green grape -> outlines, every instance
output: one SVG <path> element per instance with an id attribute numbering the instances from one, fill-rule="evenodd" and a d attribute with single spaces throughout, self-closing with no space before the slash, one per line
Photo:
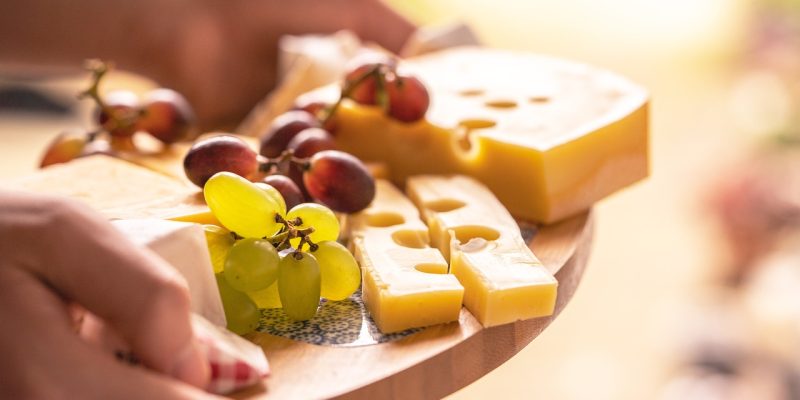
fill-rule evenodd
<path id="1" fill-rule="evenodd" d="M 278 232 L 283 225 L 275 221 L 275 216 L 280 210 L 280 204 L 263 190 L 244 178 L 229 172 L 220 172 L 209 178 L 204 187 L 204 195 L 206 202 L 213 213 L 223 226 L 243 237 L 260 238 L 271 236 Z"/>
<path id="2" fill-rule="evenodd" d="M 254 301 L 259 308 L 266 308 L 270 309 L 275 308 L 280 308 L 282 307 L 278 291 L 278 286 L 277 282 L 269 286 L 268 288 L 257 291 L 247 293 L 250 298 Z"/>
<path id="3" fill-rule="evenodd" d="M 355 292 L 359 286 L 361 281 L 361 271 L 353 255 L 343 246 L 337 242 L 333 241 L 324 241 L 318 244 L 318 249 L 313 252 L 313 254 L 319 264 L 321 277 L 321 296 L 330 300 L 337 301 L 342 300 L 347 298 Z"/>
<path id="4" fill-rule="evenodd" d="M 218 273 L 223 271 L 225 262 L 228 252 L 235 242 L 234 238 L 228 230 L 222 227 L 215 225 L 208 224 L 203 226 L 214 273 Z"/>
<path id="5" fill-rule="evenodd" d="M 314 203 L 303 203 L 296 206 L 289 211 L 287 215 L 287 220 L 291 221 L 299 217 L 303 223 L 296 228 L 303 229 L 313 226 L 314 230 L 310 236 L 311 241 L 315 243 L 326 241 L 334 241 L 338 239 L 340 229 L 339 222 L 335 214 L 329 209 L 322 205 Z M 300 243 L 300 238 L 291 239 L 291 243 L 295 248 Z"/>
<path id="6" fill-rule="evenodd" d="M 279 212 L 281 216 L 285 216 L 287 211 L 286 203 L 283 197 L 278 189 L 266 183 L 262 182 L 258 182 L 254 184 L 264 191 L 278 203 L 280 207 L 280 211 Z"/>
<path id="7" fill-rule="evenodd" d="M 320 269 L 316 260 L 312 255 L 302 252 L 293 252 L 285 256 L 280 262 L 278 284 L 279 296 L 285 313 L 294 320 L 308 320 L 314 317 L 320 300 Z"/>
<path id="8" fill-rule="evenodd" d="M 221 297 L 226 318 L 228 329 L 240 335 L 251 332 L 259 327 L 260 313 L 256 305 L 246 294 L 236 290 L 231 287 L 222 274 L 216 274 L 216 280 Z"/>
<path id="9" fill-rule="evenodd" d="M 228 282 L 234 289 L 247 292 L 265 289 L 276 281 L 278 274 L 278 264 L 280 259 L 276 250 L 269 241 L 262 239 L 247 238 L 239 241 L 232 246 L 225 261 L 224 274 Z"/>

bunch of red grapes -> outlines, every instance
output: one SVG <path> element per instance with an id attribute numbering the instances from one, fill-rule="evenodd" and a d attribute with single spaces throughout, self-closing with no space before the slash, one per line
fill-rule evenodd
<path id="1" fill-rule="evenodd" d="M 354 67 L 350 69 L 345 78 L 342 93 L 342 98 L 349 98 L 358 103 L 364 105 L 381 107 L 389 117 L 399 121 L 408 123 L 417 121 L 423 118 L 429 106 L 430 100 L 427 89 L 421 81 L 415 77 L 397 70 L 395 60 L 380 53 L 367 53 L 355 59 L 353 63 Z"/>
<path id="2" fill-rule="evenodd" d="M 96 129 L 91 131 L 65 131 L 58 135 L 49 145 L 41 162 L 41 168 L 53 164 L 67 162 L 75 158 L 98 153 L 113 155 L 115 151 L 136 151 L 133 137 L 136 132 L 146 132 L 167 145 L 190 138 L 195 120 L 193 109 L 183 95 L 173 90 L 164 88 L 154 89 L 144 95 L 143 101 L 132 91 L 124 90 L 113 91 L 101 97 L 98 86 L 109 69 L 108 64 L 97 61 L 91 61 L 88 66 L 93 75 L 92 85 L 78 96 L 82 98 L 91 98 L 97 104 Z"/>
<path id="3" fill-rule="evenodd" d="M 318 125 L 315 119 L 307 118 L 315 124 L 303 129 L 297 119 L 310 115 L 300 110 L 285 114 L 276 120 L 262 141 L 261 154 L 257 154 L 246 142 L 235 136 L 221 135 L 198 141 L 192 146 L 184 160 L 184 169 L 188 178 L 199 187 L 203 187 L 208 179 L 218 172 L 228 171 L 249 179 L 266 183 L 277 189 L 283 197 L 288 209 L 307 201 L 316 200 L 335 211 L 350 213 L 360 211 L 369 205 L 375 194 L 374 180 L 362 162 L 350 154 L 336 150 L 332 136 Z M 270 139 L 284 135 L 293 136 L 282 146 L 278 146 Z"/>
<path id="4" fill-rule="evenodd" d="M 183 161 L 187 178 L 200 187 L 217 172 L 228 171 L 252 180 L 259 180 L 273 186 L 281 192 L 289 208 L 302 202 L 315 200 L 336 211 L 348 213 L 360 211 L 369 205 L 375 194 L 374 180 L 362 162 L 350 154 L 337 150 L 335 140 L 336 126 L 335 113 L 343 99 L 350 99 L 367 106 L 381 106 L 390 117 L 403 122 L 413 122 L 423 118 L 429 105 L 428 91 L 416 77 L 396 73 L 395 62 L 387 57 L 370 55 L 368 61 L 361 61 L 346 75 L 339 100 L 333 104 L 315 101 L 295 105 L 294 109 L 277 117 L 260 139 L 259 155 L 242 140 L 230 135 L 217 136 L 195 143 Z"/>

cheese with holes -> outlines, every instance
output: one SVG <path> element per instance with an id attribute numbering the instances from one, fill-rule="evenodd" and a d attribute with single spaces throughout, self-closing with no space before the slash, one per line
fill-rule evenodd
<path id="1" fill-rule="evenodd" d="M 516 221 L 486 187 L 473 179 L 463 176 L 428 176 L 409 177 L 407 184 L 407 193 L 421 211 L 430 231 L 431 244 L 439 248 L 450 263 L 450 272 L 455 275 L 464 287 L 464 305 L 484 326 L 488 327 L 526 319 L 551 315 L 554 310 L 557 294 L 557 281 L 533 254 L 523 239 Z"/>
<path id="2" fill-rule="evenodd" d="M 13 189 L 66 196 L 82 201 L 110 219 L 126 219 L 145 218 L 178 219 L 193 222 L 213 221 L 199 189 L 187 183 L 116 158 L 100 155 L 77 159 L 65 164 L 56 164 L 29 175 L 5 182 L 0 182 L 1 186 Z"/>
<path id="3" fill-rule="evenodd" d="M 190 290 L 192 311 L 197 313 L 218 326 L 227 326 L 223 307 L 216 283 L 203 229 L 199 224 L 153 219 L 134 219 L 132 220 L 116 220 L 111 223 L 136 244 L 150 249 L 175 268 L 185 279 Z"/>
<path id="4" fill-rule="evenodd" d="M 448 273 L 448 264 L 437 249 L 428 246 L 428 229 L 419 218 L 417 209 L 405 196 L 388 181 L 376 180 L 376 196 L 369 208 L 349 217 L 351 241 L 355 256 L 362 268 L 362 294 L 369 312 L 381 331 L 386 333 L 458 320 L 462 304 L 464 289 L 455 277 Z"/>
<path id="5" fill-rule="evenodd" d="M 411 59 L 401 63 L 400 68 L 418 76 L 429 90 L 432 101 L 424 121 L 408 124 L 387 118 L 379 108 L 362 106 L 346 100 L 337 114 L 337 142 L 340 148 L 368 161 L 386 162 L 395 183 L 402 184 L 411 175 L 457 173 L 471 176 L 486 184 L 514 216 L 541 222 L 553 222 L 587 209 L 596 201 L 648 175 L 648 95 L 642 88 L 615 74 L 588 66 L 539 55 L 475 47 L 461 47 Z M 306 95 L 330 101 L 338 99 L 339 87 L 329 86 Z"/>

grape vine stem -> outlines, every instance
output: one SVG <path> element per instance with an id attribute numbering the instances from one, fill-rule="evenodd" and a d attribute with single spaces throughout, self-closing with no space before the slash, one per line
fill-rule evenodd
<path id="1" fill-rule="evenodd" d="M 85 68 L 92 73 L 92 81 L 89 87 L 78 94 L 78 99 L 91 98 L 105 115 L 113 122 L 110 131 L 117 129 L 127 129 L 133 127 L 138 119 L 143 115 L 144 110 L 134 110 L 126 113 L 109 106 L 103 99 L 99 91 L 99 87 L 100 83 L 109 71 L 113 68 L 113 64 L 96 59 L 90 59 L 85 62 Z"/>
<path id="2" fill-rule="evenodd" d="M 388 107 L 388 94 L 386 90 L 386 76 L 390 73 L 394 73 L 396 66 L 394 62 L 390 64 L 384 64 L 380 63 L 376 64 L 371 68 L 365 71 L 355 79 L 347 83 L 343 86 L 338 100 L 327 109 L 325 117 L 321 121 L 321 125 L 325 126 L 334 115 L 345 98 L 349 98 L 357 87 L 369 78 L 373 77 L 377 80 L 376 89 L 376 100 L 379 106 L 386 110 Z"/>
<path id="3" fill-rule="evenodd" d="M 282 152 L 280 156 L 273 158 L 269 158 L 258 155 L 259 171 L 269 174 L 275 172 L 279 172 L 285 175 L 288 173 L 287 163 L 292 163 L 299 166 L 303 170 L 307 170 L 310 165 L 309 158 L 295 157 L 292 149 L 287 149 Z"/>

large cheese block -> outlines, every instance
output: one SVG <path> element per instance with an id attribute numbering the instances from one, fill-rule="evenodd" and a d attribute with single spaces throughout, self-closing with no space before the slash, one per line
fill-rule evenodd
<path id="1" fill-rule="evenodd" d="M 428 229 L 420 219 L 417 209 L 405 196 L 388 181 L 378 180 L 376 184 L 376 197 L 369 207 L 361 212 L 348 218 L 352 247 L 363 272 L 362 287 L 363 298 L 372 317 L 381 331 L 387 333 L 457 320 L 461 309 L 464 289 L 454 275 L 448 274 L 448 264 L 438 250 L 428 246 Z"/>
<path id="2" fill-rule="evenodd" d="M 147 218 L 179 219 L 188 221 L 213 222 L 200 190 L 187 183 L 116 158 L 100 155 L 77 159 L 65 164 L 57 164 L 38 171 L 30 175 L 4 182 L 0 182 L 0 186 L 13 189 L 67 196 L 84 202 L 110 219 Z"/>
<path id="3" fill-rule="evenodd" d="M 475 47 L 461 47 L 403 61 L 399 67 L 419 77 L 430 91 L 431 105 L 424 121 L 408 124 L 391 120 L 377 107 L 362 106 L 346 100 L 337 114 L 337 143 L 343 149 L 365 160 L 387 162 L 394 182 L 401 184 L 411 175 L 457 173 L 472 176 L 488 186 L 515 216 L 541 222 L 552 222 L 588 209 L 592 203 L 648 175 L 648 95 L 642 88 L 613 73 L 584 65 L 539 55 Z M 330 85 L 306 96 L 330 101 L 338 99 L 339 87 Z"/>
<path id="4" fill-rule="evenodd" d="M 557 297 L 557 281 L 533 254 L 523 239 L 516 221 L 486 187 L 473 179 L 463 176 L 438 176 L 428 175 L 411 177 L 407 183 L 407 193 L 420 209 L 430 231 L 432 245 L 437 246 L 450 262 L 450 272 L 455 275 L 464 287 L 464 305 L 485 327 L 493 326 L 531 318 L 552 315 Z"/>
<path id="5" fill-rule="evenodd" d="M 218 326 L 227 326 L 223 307 L 214 275 L 203 229 L 199 224 L 153 219 L 136 219 L 134 220 L 116 220 L 111 222 L 137 245 L 149 248 L 176 269 L 186 280 L 190 291 L 192 311 L 197 313 Z"/>

